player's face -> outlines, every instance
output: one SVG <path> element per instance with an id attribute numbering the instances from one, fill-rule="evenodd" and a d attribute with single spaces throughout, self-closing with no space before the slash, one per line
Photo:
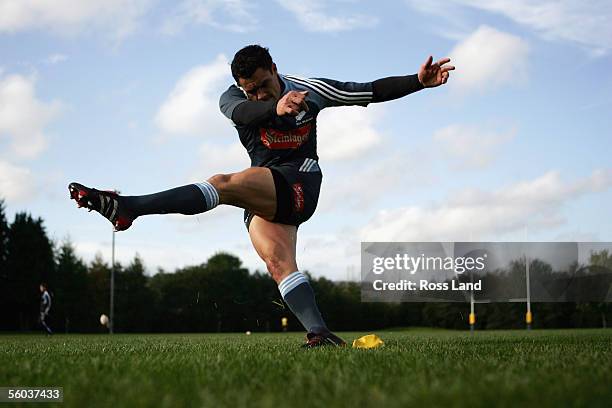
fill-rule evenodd
<path id="1" fill-rule="evenodd" d="M 239 85 L 246 95 L 249 100 L 256 101 L 265 101 L 273 99 L 274 100 L 280 98 L 280 85 L 275 64 L 273 64 L 271 70 L 267 70 L 263 68 L 258 68 L 250 78 L 239 78 Z"/>

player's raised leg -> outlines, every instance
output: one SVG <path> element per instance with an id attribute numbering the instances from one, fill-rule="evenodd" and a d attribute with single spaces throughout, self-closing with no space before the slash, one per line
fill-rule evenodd
<path id="1" fill-rule="evenodd" d="M 313 291 L 305 275 L 298 270 L 296 258 L 297 227 L 268 221 L 262 217 L 254 216 L 249 225 L 249 233 L 253 246 L 266 265 L 269 272 L 278 285 L 281 295 L 291 310 L 308 332 L 306 347 L 314 347 L 326 344 L 340 346 L 346 345 L 344 341 L 329 331 L 318 309 Z"/>
<path id="2" fill-rule="evenodd" d="M 190 215 L 202 213 L 210 210 L 221 204 L 233 205 L 242 208 L 249 208 L 253 213 L 270 220 L 274 217 L 276 209 L 276 196 L 273 177 L 269 169 L 261 167 L 252 167 L 241 172 L 230 174 L 218 174 L 205 181 L 191 184 L 152 194 L 139 196 L 122 196 L 114 192 L 97 190 L 78 183 L 69 183 L 70 198 L 76 201 L 78 206 L 97 211 L 111 222 L 117 231 L 128 229 L 137 217 L 150 214 L 163 214 L 176 213 Z"/>

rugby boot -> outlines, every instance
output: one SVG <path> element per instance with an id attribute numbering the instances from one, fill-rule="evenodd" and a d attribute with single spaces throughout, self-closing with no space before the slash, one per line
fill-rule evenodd
<path id="1" fill-rule="evenodd" d="M 315 333 L 309 332 L 306 336 L 307 342 L 301 347 L 306 348 L 314 348 L 324 346 L 329 346 L 342 347 L 346 346 L 346 342 L 337 336 L 330 332 L 322 333 Z"/>
<path id="2" fill-rule="evenodd" d="M 85 207 L 90 211 L 94 210 L 102 215 L 112 223 L 115 231 L 124 231 L 130 227 L 135 218 L 125 206 L 122 201 L 121 196 L 115 192 L 111 191 L 102 191 L 84 186 L 74 182 L 69 184 L 68 188 L 70 193 L 70 198 L 76 201 L 78 207 Z"/>

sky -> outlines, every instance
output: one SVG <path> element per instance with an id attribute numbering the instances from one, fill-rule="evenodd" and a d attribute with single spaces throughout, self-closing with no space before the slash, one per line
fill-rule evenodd
<path id="1" fill-rule="evenodd" d="M 351 0 L 254 1 L 238 0 L 53 0 L 0 0 L 0 197 L 4 199 L 9 222 L 22 210 L 44 219 L 48 235 L 58 243 L 69 239 L 83 259 L 90 262 L 98 253 L 110 263 L 112 227 L 102 216 L 77 208 L 66 187 L 72 181 L 102 189 L 116 189 L 127 195 L 145 194 L 204 180 L 215 174 L 240 171 L 250 164 L 233 126 L 218 110 L 218 97 L 232 82 L 229 64 L 235 52 L 249 43 L 268 46 L 280 73 L 363 82 L 394 75 L 414 74 L 427 57 L 450 57 L 456 68 L 445 86 L 424 90 L 395 101 L 362 107 L 328 108 L 318 118 L 318 151 L 324 178 L 316 215 L 299 228 L 297 253 L 299 269 L 334 280 L 359 279 L 361 242 L 460 241 L 612 241 L 612 118 L 612 79 L 609 74 L 612 49 L 612 4 L 608 1 L 491 0 L 407 1 L 374 2 Z M 116 234 L 117 261 L 128 263 L 138 253 L 150 273 L 203 263 L 219 250 L 237 255 L 250 270 L 266 270 L 251 246 L 240 209 L 224 206 L 197 216 L 168 215 L 140 217 L 129 230 Z"/>

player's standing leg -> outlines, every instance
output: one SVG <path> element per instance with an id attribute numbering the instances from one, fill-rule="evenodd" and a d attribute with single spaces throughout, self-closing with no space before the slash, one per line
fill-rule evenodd
<path id="1" fill-rule="evenodd" d="M 318 308 L 313 290 L 305 275 L 298 270 L 296 258 L 297 227 L 268 221 L 256 215 L 251 221 L 249 227 L 249 232 L 253 246 L 266 265 L 269 272 L 278 285 L 281 295 L 291 310 L 308 332 L 309 341 L 305 346 L 312 347 L 326 344 L 337 345 L 345 345 L 344 341 L 330 332 L 325 323 Z"/>

